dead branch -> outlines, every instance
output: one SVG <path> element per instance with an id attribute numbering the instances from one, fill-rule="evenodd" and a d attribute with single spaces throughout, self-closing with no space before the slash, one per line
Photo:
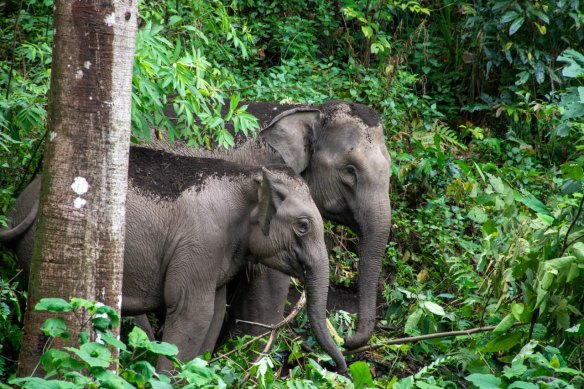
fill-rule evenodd
<path id="1" fill-rule="evenodd" d="M 256 336 L 245 343 L 240 347 L 232 350 L 224 354 L 220 354 L 216 357 L 210 360 L 211 363 L 221 359 L 230 355 L 246 347 L 260 339 L 271 334 L 273 332 L 289 323 L 298 315 L 299 311 L 303 308 L 306 303 L 306 297 L 304 291 L 300 297 L 300 298 L 288 316 L 281 321 L 275 325 L 270 326 L 265 324 L 245 321 L 241 320 L 237 320 L 236 322 L 242 322 L 257 325 L 265 328 L 269 328 L 271 330 Z M 271 344 L 269 348 L 263 352 L 264 354 L 268 352 L 271 347 Z"/>
<path id="2" fill-rule="evenodd" d="M 304 291 L 301 295 L 299 300 L 294 307 L 287 317 L 273 327 L 267 326 L 265 327 L 271 328 L 271 331 L 266 333 L 262 335 L 262 337 L 270 333 L 270 337 L 265 347 L 259 354 L 252 364 L 256 364 L 267 354 L 268 354 L 273 345 L 275 341 L 278 329 L 286 325 L 292 321 L 297 315 L 304 306 L 306 302 L 306 297 Z M 241 387 L 250 378 L 251 374 L 251 368 L 239 383 Z M 253 324 L 259 324 L 258 322 Z"/>
<path id="3" fill-rule="evenodd" d="M 447 337 L 464 336 L 482 332 L 495 330 L 496 326 L 485 326 L 466 330 L 436 333 L 412 337 L 400 338 L 391 340 L 375 345 L 367 345 L 351 350 L 344 351 L 342 355 L 349 355 L 361 352 L 372 351 L 390 345 L 409 343 L 412 343 L 420 341 Z M 524 323 L 516 322 L 511 327 L 527 325 L 529 323 Z"/>

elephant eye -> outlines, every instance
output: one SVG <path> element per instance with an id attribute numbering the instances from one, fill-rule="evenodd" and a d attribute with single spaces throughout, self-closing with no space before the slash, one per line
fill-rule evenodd
<path id="1" fill-rule="evenodd" d="M 309 220 L 305 218 L 301 218 L 295 222 L 293 228 L 297 235 L 300 236 L 306 235 L 309 232 L 310 228 L 310 224 Z"/>
<path id="2" fill-rule="evenodd" d="M 357 169 L 354 165 L 348 164 L 350 165 L 345 165 L 341 170 L 341 179 L 346 185 L 351 186 L 355 185 L 357 178 Z"/>

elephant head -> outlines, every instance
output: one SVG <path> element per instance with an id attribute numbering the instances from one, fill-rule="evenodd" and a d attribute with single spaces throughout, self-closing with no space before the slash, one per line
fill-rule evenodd
<path id="1" fill-rule="evenodd" d="M 345 346 L 350 349 L 363 345 L 369 340 L 375 324 L 376 292 L 382 261 L 390 231 L 391 217 L 389 194 L 389 170 L 391 161 L 385 144 L 382 126 L 375 111 L 365 105 L 335 101 L 331 101 L 315 108 L 295 108 L 279 114 L 259 135 L 280 153 L 285 162 L 304 178 L 310 188 L 311 194 L 322 216 L 330 220 L 350 227 L 359 237 L 359 315 L 357 331 L 354 336 L 346 340 Z"/>
<path id="2" fill-rule="evenodd" d="M 255 260 L 269 267 L 298 278 L 304 283 L 307 299 L 307 313 L 315 335 L 321 345 L 333 359 L 341 373 L 346 372 L 346 362 L 330 336 L 326 324 L 326 308 L 328 288 L 328 258 L 324 241 L 323 224 L 322 218 L 311 197 L 309 190 L 300 178 L 291 178 L 289 174 L 284 181 L 279 178 L 277 172 L 271 172 L 263 167 L 262 178 L 258 177 L 258 206 L 252 211 L 249 249 Z"/>

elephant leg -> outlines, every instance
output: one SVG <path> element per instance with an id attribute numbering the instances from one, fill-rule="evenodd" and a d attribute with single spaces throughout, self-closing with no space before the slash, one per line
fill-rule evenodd
<path id="1" fill-rule="evenodd" d="M 214 290 L 209 290 L 198 294 L 188 293 L 181 293 L 182 297 L 176 304 L 167 305 L 167 311 L 165 321 L 165 326 L 162 341 L 174 344 L 179 348 L 179 353 L 177 357 L 181 362 L 185 360 L 190 360 L 200 354 L 212 321 L 214 313 L 214 303 L 215 301 Z M 165 371 L 169 372 L 173 370 L 173 365 L 171 361 L 164 357 L 160 357 L 157 364 L 157 370 L 163 372 Z"/>
<path id="2" fill-rule="evenodd" d="M 213 318 L 208 331 L 207 336 L 201 350 L 203 353 L 208 351 L 212 353 L 214 349 L 221 330 L 221 328 L 225 314 L 227 288 L 228 287 L 224 286 L 216 290 L 215 298 L 214 311 Z"/>
<path id="3" fill-rule="evenodd" d="M 146 314 L 141 314 L 143 315 L 134 316 L 134 324 L 145 332 L 151 341 L 155 340 L 155 336 L 154 331 L 152 327 Z"/>
<path id="4" fill-rule="evenodd" d="M 243 323 L 235 323 L 236 319 L 271 325 L 276 324 L 283 319 L 285 305 L 288 294 L 290 281 L 290 277 L 279 271 L 264 267 L 258 272 L 256 271 L 253 277 L 249 281 L 245 276 L 243 281 L 244 285 L 238 287 L 239 293 L 235 297 L 230 309 L 232 323 L 234 323 L 229 330 L 230 334 L 237 334 L 258 335 L 265 332 L 265 328 L 251 324 Z"/>
<path id="5" fill-rule="evenodd" d="M 166 312 L 164 320 L 164 332 L 162 336 L 162 341 L 175 344 L 179 350 L 177 357 L 178 361 L 190 360 L 200 354 L 215 311 L 215 280 L 211 279 L 194 281 L 192 277 L 185 274 L 182 257 L 177 256 L 174 264 L 169 265 L 164 282 L 164 303 L 166 307 Z M 158 371 L 172 371 L 173 365 L 171 361 L 164 357 L 160 357 L 156 366 Z"/>

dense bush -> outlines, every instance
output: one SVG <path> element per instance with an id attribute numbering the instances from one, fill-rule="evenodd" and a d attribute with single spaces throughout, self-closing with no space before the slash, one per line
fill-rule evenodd
<path id="1" fill-rule="evenodd" d="M 233 144 L 224 122 L 235 116 L 238 130 L 252 133 L 256 123 L 245 111 L 233 109 L 239 100 L 268 100 L 316 103 L 335 98 L 368 103 L 382 114 L 392 160 L 393 231 L 385 260 L 380 324 L 372 341 L 377 349 L 350 357 L 355 387 L 423 388 L 460 387 L 542 388 L 583 387 L 584 235 L 583 214 L 584 150 L 584 10 L 578 0 L 512 1 L 367 1 L 284 0 L 200 1 L 177 0 L 140 3 L 141 20 L 134 65 L 133 130 L 137 139 L 150 137 L 150 127 L 166 128 L 170 137 L 185 137 L 193 144 Z M 52 1 L 14 0 L 0 4 L 0 174 L 0 226 L 15 195 L 37 169 L 41 156 L 51 59 Z M 326 363 L 326 356 L 306 350 L 313 340 L 298 329 L 281 331 L 270 355 L 251 365 L 262 340 L 249 347 L 247 338 L 231 340 L 217 351 L 239 350 L 227 357 L 198 359 L 183 366 L 180 378 L 197 386 L 231 386 L 247 375 L 261 387 L 346 387 L 349 382 L 317 366 Z M 0 292 L 0 382 L 13 373 L 18 350 L 23 290 L 12 255 L 3 251 Z M 156 377 L 146 356 L 136 349 L 152 347 L 130 328 L 126 344 L 111 344 L 121 350 L 121 377 L 138 386 Z M 336 234 L 331 264 L 331 281 L 352 288 L 358 265 L 351 231 L 335 226 L 327 227 Z M 94 376 L 66 375 L 72 365 L 55 366 L 56 360 L 87 364 L 80 349 L 69 354 L 53 354 L 45 360 L 62 380 L 112 380 L 87 368 Z M 494 332 L 386 346 L 388 339 L 493 325 Z M 330 321 L 341 336 L 351 331 L 355 317 L 342 311 L 330 313 Z M 172 101 L 182 116 L 177 126 L 167 120 L 161 109 Z M 222 117 L 218 104 L 228 98 L 231 111 Z M 287 382 L 278 377 L 293 366 Z"/>

